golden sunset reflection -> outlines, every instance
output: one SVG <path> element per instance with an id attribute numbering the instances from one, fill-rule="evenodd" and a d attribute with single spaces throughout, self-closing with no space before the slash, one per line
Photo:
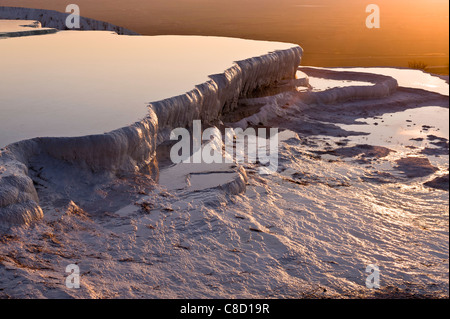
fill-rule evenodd
<path id="1" fill-rule="evenodd" d="M 304 65 L 327 66 L 397 66 L 406 67 L 413 62 L 423 62 L 436 72 L 448 72 L 449 46 L 449 2 L 445 0 L 379 0 L 375 2 L 380 8 L 381 29 L 369 29 L 365 26 L 367 2 L 357 0 L 342 0 L 338 1 L 324 0 L 283 0 L 279 1 L 267 0 L 177 0 L 173 1 L 157 0 L 152 1 L 134 0 L 129 1 L 113 0 L 77 0 L 83 16 L 116 24 L 146 35 L 176 34 L 181 35 L 208 35 L 238 37 L 260 40 L 279 41 L 300 44 L 305 50 Z M 18 6 L 65 11 L 65 4 L 58 0 L 1 0 L 0 5 Z"/>

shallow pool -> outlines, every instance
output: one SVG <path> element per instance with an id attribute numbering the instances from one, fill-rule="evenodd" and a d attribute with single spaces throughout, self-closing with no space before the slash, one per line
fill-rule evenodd
<path id="1" fill-rule="evenodd" d="M 122 36 L 106 31 L 62 31 L 52 34 L 0 39 L 0 147 L 29 138 L 50 136 L 61 137 L 100 134 L 129 125 L 146 117 L 148 103 L 183 94 L 208 80 L 208 75 L 220 73 L 232 66 L 233 62 L 266 54 L 273 51 L 293 48 L 293 44 L 214 37 L 190 36 Z"/>

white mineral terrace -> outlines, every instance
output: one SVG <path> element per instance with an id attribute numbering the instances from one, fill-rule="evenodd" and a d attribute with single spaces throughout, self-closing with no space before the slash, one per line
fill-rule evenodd
<path id="1" fill-rule="evenodd" d="M 181 95 L 210 80 L 207 76 L 222 73 L 233 66 L 235 61 L 264 56 L 270 52 L 286 50 L 299 47 L 292 44 L 214 37 L 184 36 L 122 36 L 106 31 L 61 31 L 51 34 L 0 38 L 0 148 L 12 143 L 36 137 L 67 137 L 100 134 L 132 124 L 146 117 L 149 103 Z M 29 30 L 33 21 L 16 21 L 0 20 L 0 33 Z"/>
<path id="2" fill-rule="evenodd" d="M 449 298 L 449 245 L 448 182 L 449 176 L 448 77 L 431 75 L 419 70 L 384 68 L 338 68 L 299 67 L 302 51 L 297 45 L 223 38 L 175 36 L 121 36 L 108 31 L 56 31 L 52 34 L 17 36 L 14 27 L 0 37 L 0 298 L 257 298 Z M 202 139 L 192 120 L 201 120 L 205 127 L 217 127 L 215 138 L 188 153 L 193 160 L 176 163 L 170 155 L 175 148 L 167 139 L 172 128 L 192 126 L 192 146 Z M 230 140 L 245 135 L 229 128 L 270 128 L 279 131 L 275 151 L 260 153 L 264 138 L 247 138 L 248 159 L 256 153 L 259 160 L 240 162 L 237 155 L 244 153 L 238 145 L 227 151 L 222 130 Z M 81 275 L 80 290 L 65 286 L 65 271 L 71 263 L 79 266 Z M 377 265 L 380 270 L 380 289 L 367 289 L 367 265 Z M 58 20 L 51 27 L 57 29 L 64 25 L 57 13 L 48 13 L 41 23 Z M 222 160 L 208 164 L 203 155 L 217 150 Z M 15 15 L 15 8 L 9 16 L 24 18 L 28 11 Z M 268 166 L 258 154 L 271 158 Z M 92 22 L 91 26 L 108 27 L 101 22 Z M 252 92 L 268 85 L 270 90 Z M 202 163 L 195 162 L 198 154 L 203 158 Z"/>
<path id="3" fill-rule="evenodd" d="M 36 21 L 20 20 L 0 20 L 0 35 L 4 34 L 5 33 L 18 32 L 25 31 L 29 31 L 37 29 L 42 29 L 40 23 Z"/>

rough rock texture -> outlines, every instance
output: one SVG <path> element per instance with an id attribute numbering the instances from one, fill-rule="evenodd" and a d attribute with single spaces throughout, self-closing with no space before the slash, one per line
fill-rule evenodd
<path id="1" fill-rule="evenodd" d="M 429 158 L 413 157 L 405 157 L 407 158 L 402 158 L 396 161 L 398 165 L 396 168 L 404 173 L 407 177 L 411 178 L 422 177 L 430 175 L 439 170 L 430 163 Z"/>
<path id="2" fill-rule="evenodd" d="M 122 128 L 105 134 L 68 138 L 37 138 L 12 144 L 0 151 L 0 224 L 25 224 L 42 217 L 42 211 L 38 204 L 39 200 L 31 179 L 28 175 L 28 164 L 30 159 L 41 154 L 47 155 L 56 159 L 76 165 L 81 169 L 86 169 L 94 172 L 104 170 L 114 174 L 138 171 L 142 169 L 150 162 L 154 155 L 156 144 L 155 134 L 158 126 L 155 114 L 151 113 L 147 118 L 129 127 Z"/>
<path id="3" fill-rule="evenodd" d="M 442 190 L 447 191 L 449 191 L 449 174 L 442 176 L 434 178 L 434 179 L 425 183 L 423 184 L 428 187 Z"/>

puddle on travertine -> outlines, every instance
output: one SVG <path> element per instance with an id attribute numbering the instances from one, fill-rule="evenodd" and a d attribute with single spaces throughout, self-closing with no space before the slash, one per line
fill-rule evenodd
<path id="1" fill-rule="evenodd" d="M 375 83 L 360 81 L 346 80 L 342 80 L 326 79 L 314 77 L 309 77 L 309 84 L 312 88 L 312 91 L 322 91 L 333 88 L 338 88 L 354 86 L 373 86 L 374 84 Z"/>
<path id="2" fill-rule="evenodd" d="M 351 135 L 343 137 L 320 135 L 303 136 L 299 139 L 307 138 L 308 142 L 303 146 L 314 153 L 323 151 L 367 145 L 384 147 L 394 151 L 385 156 L 368 161 L 364 160 L 360 161 L 363 167 L 374 167 L 381 171 L 388 171 L 396 175 L 400 174 L 396 169 L 397 165 L 396 161 L 402 158 L 413 157 L 427 158 L 432 165 L 440 169 L 439 176 L 448 171 L 449 163 L 448 147 L 449 129 L 448 125 L 449 109 L 437 106 L 426 106 L 393 113 L 386 113 L 380 116 L 356 119 L 356 122 L 367 123 L 350 125 L 342 124 L 335 124 L 344 130 L 354 132 L 361 132 L 361 135 Z M 332 152 L 320 154 L 321 160 L 330 161 L 359 162 L 359 156 L 340 156 Z M 279 134 L 280 143 L 296 137 L 296 133 L 289 130 L 285 130 Z"/>
<path id="3" fill-rule="evenodd" d="M 429 106 L 392 113 L 387 113 L 380 117 L 375 118 L 359 119 L 368 123 L 368 125 L 342 125 L 341 127 L 347 130 L 354 130 L 369 133 L 369 135 L 350 136 L 348 139 L 351 143 L 383 146 L 395 150 L 394 158 L 410 156 L 414 156 L 427 157 L 433 165 L 447 170 L 449 166 L 448 146 L 449 132 L 448 121 L 449 109 L 435 106 Z M 442 146 L 436 146 L 435 142 L 444 141 Z"/>

